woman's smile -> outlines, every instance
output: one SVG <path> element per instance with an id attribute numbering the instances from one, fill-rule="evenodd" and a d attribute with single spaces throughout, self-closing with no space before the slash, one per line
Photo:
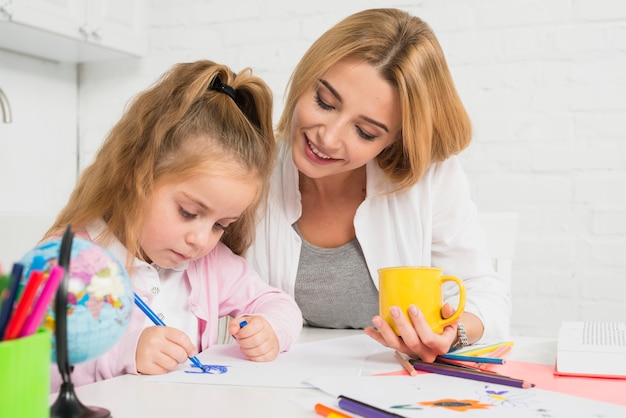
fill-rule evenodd
<path id="1" fill-rule="evenodd" d="M 305 138 L 306 145 L 305 150 L 308 157 L 314 162 L 320 164 L 324 164 L 333 162 L 337 160 L 325 154 L 321 151 L 309 140 Z"/>

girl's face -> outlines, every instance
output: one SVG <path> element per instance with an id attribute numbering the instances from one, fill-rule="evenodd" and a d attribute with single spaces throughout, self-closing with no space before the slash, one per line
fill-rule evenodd
<path id="1" fill-rule="evenodd" d="M 401 113 L 399 93 L 390 83 L 382 78 L 374 67 L 364 62 L 353 60 L 342 60 L 330 69 L 323 78 L 314 83 L 297 101 L 292 121 L 293 159 L 298 169 L 308 177 L 318 178 L 350 171 L 361 167 L 374 158 L 386 147 L 399 137 L 401 126 Z"/>
<path id="2" fill-rule="evenodd" d="M 246 179 L 229 176 L 232 170 L 220 170 L 219 172 L 205 171 L 181 181 L 167 181 L 156 185 L 148 204 L 148 208 L 140 234 L 140 246 L 145 256 L 152 262 L 162 267 L 169 268 L 177 266 L 184 262 L 198 259 L 214 249 L 227 227 L 238 219 L 246 208 L 251 204 L 256 195 L 257 182 L 251 177 Z"/>

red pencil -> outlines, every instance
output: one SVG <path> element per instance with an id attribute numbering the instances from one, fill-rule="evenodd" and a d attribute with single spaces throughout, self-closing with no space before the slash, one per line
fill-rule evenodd
<path id="1" fill-rule="evenodd" d="M 9 320 L 4 336 L 3 340 L 9 340 L 17 338 L 29 313 L 40 286 L 44 278 L 44 272 L 37 270 L 31 272 L 31 274 L 22 294 L 21 298 L 16 306 L 15 311 Z"/>

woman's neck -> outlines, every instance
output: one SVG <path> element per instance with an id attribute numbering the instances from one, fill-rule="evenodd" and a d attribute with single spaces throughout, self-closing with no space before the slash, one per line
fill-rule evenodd
<path id="1" fill-rule="evenodd" d="M 299 174 L 299 187 L 301 194 L 315 197 L 322 200 L 329 199 L 334 199 L 338 197 L 344 198 L 358 196 L 362 201 L 365 197 L 366 187 L 366 168 L 363 166 L 354 170 L 320 178 L 312 178 L 307 176 L 301 172 Z"/>
<path id="2" fill-rule="evenodd" d="M 310 178 L 300 173 L 300 187 L 302 207 L 302 213 L 300 218 L 297 222 L 298 228 L 303 238 L 315 246 L 326 248 L 336 248 L 349 242 L 356 237 L 353 221 L 356 211 L 365 198 L 366 187 L 365 167 L 359 169 L 333 176 L 317 179 Z"/>

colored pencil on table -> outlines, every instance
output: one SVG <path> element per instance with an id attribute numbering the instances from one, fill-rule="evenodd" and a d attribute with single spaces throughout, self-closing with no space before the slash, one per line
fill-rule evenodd
<path id="1" fill-rule="evenodd" d="M 419 360 L 411 360 L 413 367 L 417 370 L 455 377 L 468 379 L 522 388 L 529 388 L 534 387 L 534 384 L 518 379 L 490 372 L 485 372 L 477 370 L 472 370 L 456 366 L 423 362 Z"/>
<path id="2" fill-rule="evenodd" d="M 396 350 L 394 354 L 396 358 L 400 363 L 409 373 L 410 376 L 415 376 L 418 374 L 411 364 L 407 359 L 405 359 L 403 355 L 397 351 Z"/>
<path id="3" fill-rule="evenodd" d="M 504 345 L 491 352 L 486 354 L 486 356 L 496 358 L 501 358 L 505 356 L 513 348 L 510 346 Z"/>
<path id="4" fill-rule="evenodd" d="M 387 418 L 398 417 L 403 418 L 403 416 L 387 411 L 361 401 L 356 400 L 342 395 L 340 395 L 337 402 L 340 408 L 366 418 Z"/>
<path id="5" fill-rule="evenodd" d="M 444 354 L 437 357 L 451 360 L 473 362 L 477 363 L 498 364 L 504 364 L 504 360 L 500 358 L 488 357 L 469 356 L 452 354 Z"/>
<path id="6" fill-rule="evenodd" d="M 317 403 L 314 407 L 314 409 L 318 415 L 320 415 L 329 418 L 353 418 L 349 415 L 343 414 L 343 413 L 327 406 L 320 403 Z"/>
<path id="7" fill-rule="evenodd" d="M 502 346 L 507 346 L 512 347 L 515 343 L 507 341 L 508 342 L 501 342 L 493 344 L 482 346 L 478 346 L 474 348 L 464 349 L 453 352 L 459 355 L 463 355 L 480 356 L 484 354 L 492 352 Z"/>
<path id="8" fill-rule="evenodd" d="M 478 363 L 464 362 L 437 357 L 435 362 L 438 363 L 453 365 L 466 368 L 479 370 L 489 372 L 493 372 L 488 368 L 494 365 L 487 365 L 482 363 Z"/>
<path id="9" fill-rule="evenodd" d="M 442 367 L 443 368 L 447 368 L 455 370 L 456 369 L 461 369 L 466 370 L 470 372 L 481 373 L 485 373 L 493 375 L 497 375 L 501 377 L 509 377 L 504 375 L 498 374 L 492 371 L 486 371 L 478 370 L 473 367 L 469 367 L 468 364 L 462 363 L 461 365 L 457 365 L 448 363 L 446 362 L 450 360 L 441 359 L 437 358 L 434 363 Z M 417 359 L 410 359 L 409 361 L 413 366 L 416 364 L 425 364 L 429 365 L 433 363 L 425 362 L 421 360 Z"/>

